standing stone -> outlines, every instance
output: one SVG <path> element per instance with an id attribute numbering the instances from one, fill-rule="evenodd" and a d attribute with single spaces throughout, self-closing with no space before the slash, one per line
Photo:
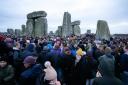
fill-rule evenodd
<path id="1" fill-rule="evenodd" d="M 31 35 L 29 36 L 37 37 L 41 37 L 47 35 L 47 26 L 48 28 L 47 23 L 47 18 L 46 20 L 47 13 L 44 11 L 37 11 L 35 12 L 29 13 L 27 16 L 27 20 L 28 18 L 26 25 L 26 30 L 28 30 L 28 33 Z"/>
<path id="2" fill-rule="evenodd" d="M 89 28 L 86 33 L 89 34 L 91 34 L 91 30 Z"/>
<path id="3" fill-rule="evenodd" d="M 58 36 L 62 37 L 63 33 L 62 30 L 63 32 L 62 26 L 58 26 Z"/>
<path id="4" fill-rule="evenodd" d="M 14 30 L 10 28 L 8 28 L 7 31 L 8 34 L 13 35 L 14 35 Z"/>
<path id="5" fill-rule="evenodd" d="M 34 23 L 33 19 L 28 19 L 26 23 L 26 35 L 28 36 L 32 36 L 33 29 L 34 29 L 33 25 Z"/>
<path id="6" fill-rule="evenodd" d="M 57 29 L 55 32 L 56 37 L 57 36 L 59 36 L 59 33 Z"/>
<path id="7" fill-rule="evenodd" d="M 72 26 L 73 34 L 79 36 L 80 36 L 81 33 L 79 25 L 80 25 L 80 21 L 74 21 L 73 23 L 72 21 Z"/>
<path id="8" fill-rule="evenodd" d="M 50 31 L 49 34 L 49 36 L 54 36 L 54 35 L 53 31 Z"/>
<path id="9" fill-rule="evenodd" d="M 96 39 L 99 40 L 105 39 L 106 40 L 110 40 L 110 33 L 108 25 L 106 21 L 102 20 L 98 20 L 97 25 L 96 35 Z"/>
<path id="10" fill-rule="evenodd" d="M 63 23 L 62 27 L 63 31 L 62 36 L 68 36 L 72 34 L 73 32 L 71 24 L 71 17 L 70 13 L 66 12 L 65 11 L 63 19 Z"/>
<path id="11" fill-rule="evenodd" d="M 26 34 L 26 29 L 25 25 L 21 25 L 22 31 L 22 35 L 25 36 Z"/>
<path id="12" fill-rule="evenodd" d="M 42 36 L 47 35 L 47 26 L 46 22 L 47 24 L 47 19 L 43 17 L 39 17 L 41 18 L 37 18 L 35 21 L 35 29 L 36 27 L 35 31 L 35 35 L 39 37 Z"/>
<path id="13" fill-rule="evenodd" d="M 15 36 L 20 36 L 21 34 L 21 33 L 20 29 L 15 29 Z"/>

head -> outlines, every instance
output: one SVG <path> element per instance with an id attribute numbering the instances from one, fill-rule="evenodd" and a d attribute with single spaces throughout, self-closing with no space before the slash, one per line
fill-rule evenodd
<path id="1" fill-rule="evenodd" d="M 0 60 L 0 67 L 3 68 L 8 64 L 7 61 L 8 60 L 4 57 L 1 57 Z"/>
<path id="2" fill-rule="evenodd" d="M 27 68 L 35 64 L 36 62 L 36 58 L 33 57 L 33 56 L 29 56 L 25 58 L 23 62 L 24 63 L 24 67 Z"/>
<path id="3" fill-rule="evenodd" d="M 106 47 L 105 50 L 105 54 L 111 54 L 112 53 L 112 49 L 110 47 Z"/>
<path id="4" fill-rule="evenodd" d="M 32 43 L 28 45 L 26 49 L 32 52 L 33 52 L 35 48 L 34 43 L 33 45 Z"/>
<path id="5" fill-rule="evenodd" d="M 124 48 L 124 52 L 128 52 L 128 46 L 127 44 Z"/>
<path id="6" fill-rule="evenodd" d="M 70 51 L 69 47 L 65 47 L 64 49 L 64 53 L 67 55 L 71 55 L 71 49 Z"/>
<path id="7" fill-rule="evenodd" d="M 103 58 L 99 58 L 99 64 L 98 69 L 102 76 L 114 76 L 114 61 L 111 59 L 106 60 Z"/>

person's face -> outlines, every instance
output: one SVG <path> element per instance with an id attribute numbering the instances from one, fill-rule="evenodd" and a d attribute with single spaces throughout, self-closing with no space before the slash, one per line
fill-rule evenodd
<path id="1" fill-rule="evenodd" d="M 27 68 L 30 66 L 29 64 L 25 63 L 24 62 L 24 67 Z"/>
<path id="2" fill-rule="evenodd" d="M 66 50 L 65 53 L 66 55 L 70 55 L 71 53 L 71 51 L 70 50 Z"/>
<path id="3" fill-rule="evenodd" d="M 123 48 L 124 52 L 128 52 L 128 51 L 125 47 Z"/>
<path id="4" fill-rule="evenodd" d="M 0 61 L 0 67 L 2 68 L 6 66 L 7 64 L 7 62 L 5 61 Z"/>

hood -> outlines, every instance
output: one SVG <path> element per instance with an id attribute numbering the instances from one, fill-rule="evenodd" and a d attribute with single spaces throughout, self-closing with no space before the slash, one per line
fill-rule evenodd
<path id="1" fill-rule="evenodd" d="M 110 77 L 114 76 L 114 60 L 110 58 L 106 58 L 100 57 L 99 60 L 99 64 L 98 68 L 102 76 L 108 76 Z"/>
<path id="2" fill-rule="evenodd" d="M 33 52 L 35 50 L 35 46 L 33 44 L 29 44 L 26 49 L 27 50 Z"/>

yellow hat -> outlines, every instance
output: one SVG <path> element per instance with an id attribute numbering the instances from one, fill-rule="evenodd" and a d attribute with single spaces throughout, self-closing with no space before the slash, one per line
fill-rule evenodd
<path id="1" fill-rule="evenodd" d="M 81 48 L 79 49 L 78 49 L 76 53 L 77 53 L 78 56 L 82 56 L 83 54 L 83 52 Z"/>

